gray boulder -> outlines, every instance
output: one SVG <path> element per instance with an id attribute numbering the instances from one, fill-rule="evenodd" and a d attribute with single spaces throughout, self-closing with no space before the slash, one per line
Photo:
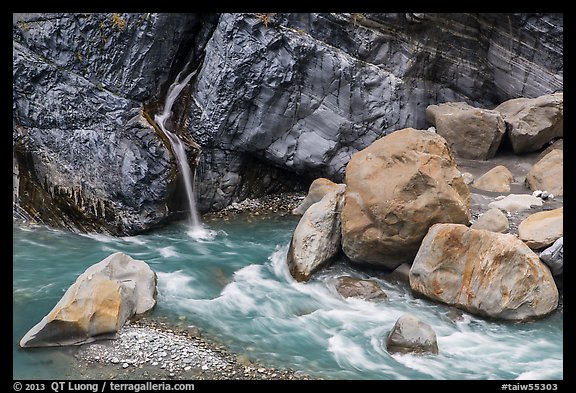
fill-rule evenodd
<path id="1" fill-rule="evenodd" d="M 505 121 L 512 147 L 515 153 L 526 153 L 536 151 L 543 147 L 548 142 L 556 138 L 563 137 L 563 93 L 546 94 L 536 98 L 518 98 L 509 100 L 497 106 L 494 110 L 500 112 Z"/>
<path id="2" fill-rule="evenodd" d="M 495 156 L 506 129 L 504 122 L 499 112 L 492 110 L 477 108 L 469 105 L 464 102 L 450 102 L 437 105 L 431 105 L 426 108 L 426 116 L 428 121 L 435 125 L 437 133 L 444 137 L 456 156 L 469 159 L 486 160 Z"/>
<path id="3" fill-rule="evenodd" d="M 287 261 L 290 272 L 297 281 L 306 281 L 310 279 L 311 274 L 325 266 L 337 256 L 340 251 L 341 240 L 340 215 L 346 186 L 342 184 L 332 191 L 328 192 L 322 199 L 309 207 L 300 220 L 293 234 L 288 251 Z"/>
<path id="4" fill-rule="evenodd" d="M 387 295 L 376 281 L 370 280 L 358 279 L 347 276 L 343 276 L 336 279 L 336 289 L 340 295 L 346 298 L 352 297 L 372 301 L 387 300 Z"/>
<path id="5" fill-rule="evenodd" d="M 542 261 L 549 267 L 551 271 L 554 276 L 558 276 L 563 274 L 563 237 L 559 237 L 552 245 L 541 252 L 539 256 Z"/>
<path id="6" fill-rule="evenodd" d="M 56 305 L 41 321 L 28 331 L 20 341 L 20 347 L 36 347 L 78 345 L 101 339 L 115 338 L 118 331 L 130 317 L 148 312 L 156 305 L 157 279 L 156 273 L 143 261 L 136 260 L 125 254 L 118 252 L 91 266 L 81 274 Z"/>
<path id="7" fill-rule="evenodd" d="M 438 354 L 438 349 L 436 333 L 430 325 L 409 314 L 405 314 L 398 319 L 389 334 L 386 341 L 386 346 L 389 353 L 409 353 L 424 354 L 429 353 L 434 354 Z"/>
<path id="8" fill-rule="evenodd" d="M 323 178 L 319 178 L 314 180 L 310 186 L 307 194 L 303 201 L 294 209 L 293 208 L 292 214 L 297 215 L 303 215 L 308 208 L 313 204 L 319 201 L 329 192 L 339 187 L 339 185 L 333 182 L 328 179 Z"/>
<path id="9" fill-rule="evenodd" d="M 480 229 L 503 233 L 507 232 L 509 228 L 509 221 L 506 215 L 499 209 L 495 208 L 491 208 L 491 209 L 481 215 L 471 226 L 472 229 Z"/>

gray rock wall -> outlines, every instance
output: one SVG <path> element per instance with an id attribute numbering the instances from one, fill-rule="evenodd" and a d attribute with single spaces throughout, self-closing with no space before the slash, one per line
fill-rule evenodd
<path id="1" fill-rule="evenodd" d="M 350 156 L 385 134 L 407 127 L 427 128 L 425 109 L 427 105 L 460 100 L 472 105 L 491 108 L 512 97 L 533 97 L 563 89 L 563 15 L 559 14 L 307 14 L 13 14 L 14 67 L 13 108 L 14 119 L 13 142 L 19 182 L 17 200 L 28 212 L 56 225 L 85 230 L 103 229 L 113 233 L 136 233 L 161 223 L 178 210 L 176 165 L 170 150 L 145 119 L 159 110 L 168 86 L 187 63 L 189 69 L 199 66 L 199 71 L 174 108 L 179 127 L 202 147 L 195 184 L 200 211 L 217 210 L 237 200 L 278 191 L 305 188 L 314 178 L 323 177 L 340 182 Z"/>
<path id="2" fill-rule="evenodd" d="M 562 41 L 563 23 L 561 15 L 488 14 L 223 14 L 206 48 L 206 56 L 193 88 L 192 113 L 189 130 L 205 150 L 240 152 L 269 164 L 299 174 L 309 181 L 318 177 L 326 177 L 338 182 L 342 180 L 345 166 L 353 153 L 366 147 L 377 138 L 404 127 L 426 128 L 425 107 L 430 104 L 451 101 L 464 101 L 475 106 L 493 107 L 507 99 L 520 96 L 535 96 L 563 88 Z M 237 196 L 232 188 L 225 188 L 213 180 L 221 177 L 223 168 L 216 163 L 202 160 L 202 173 L 196 181 L 212 191 L 198 196 L 204 207 L 216 208 L 229 203 Z M 240 184 L 243 174 L 235 172 Z"/>

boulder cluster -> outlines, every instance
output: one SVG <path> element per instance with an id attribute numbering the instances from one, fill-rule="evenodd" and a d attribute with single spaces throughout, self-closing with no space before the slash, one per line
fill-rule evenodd
<path id="1" fill-rule="evenodd" d="M 522 98 L 507 101 L 493 109 L 475 108 L 461 102 L 430 105 L 426 110 L 427 119 L 434 125 L 427 130 L 401 129 L 385 136 L 353 155 L 346 167 L 344 184 L 337 184 L 323 178 L 314 181 L 305 200 L 293 213 L 303 216 L 294 232 L 287 258 L 289 269 L 296 281 L 307 281 L 317 271 L 343 255 L 345 260 L 360 267 L 365 266 L 391 272 L 400 280 L 407 279 L 414 295 L 452 306 L 482 317 L 514 321 L 527 321 L 548 315 L 557 308 L 559 299 L 558 285 L 563 275 L 563 208 L 547 209 L 543 203 L 563 195 L 563 153 L 561 141 L 563 134 L 563 93 L 556 93 L 532 99 Z M 508 193 L 518 180 L 505 165 L 497 165 L 476 179 L 469 173 L 460 173 L 456 159 L 487 161 L 495 157 L 506 137 L 515 155 L 542 151 L 538 161 L 529 169 L 520 184 L 521 193 L 495 196 L 481 215 L 472 218 L 470 206 L 471 190 L 481 193 Z M 387 339 L 389 352 L 438 352 L 436 342 L 427 325 L 408 314 L 399 320 Z M 368 294 L 367 300 L 382 300 L 386 297 L 370 295 L 375 291 L 366 283 L 349 283 L 349 278 L 339 277 L 337 288 L 341 294 Z M 537 206 L 541 210 L 527 216 L 512 234 L 509 217 Z M 403 330 L 412 338 L 400 337 Z M 358 293 L 359 287 L 372 290 Z"/>

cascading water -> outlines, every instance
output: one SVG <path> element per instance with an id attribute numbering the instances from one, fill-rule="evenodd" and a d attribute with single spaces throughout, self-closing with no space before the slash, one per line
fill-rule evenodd
<path id="1" fill-rule="evenodd" d="M 171 85 L 168 91 L 162 113 L 154 116 L 155 121 L 170 141 L 180 172 L 184 180 L 185 189 L 189 210 L 189 229 L 188 234 L 192 237 L 198 239 L 204 239 L 208 237 L 212 237 L 212 232 L 205 229 L 202 224 L 197 210 L 194 192 L 192 184 L 192 172 L 188 163 L 184 145 L 181 139 L 167 128 L 167 123 L 172 115 L 172 108 L 175 101 L 183 89 L 197 72 L 197 69 L 189 74 L 181 81 L 179 81 L 182 71 L 178 74 L 175 80 Z"/>

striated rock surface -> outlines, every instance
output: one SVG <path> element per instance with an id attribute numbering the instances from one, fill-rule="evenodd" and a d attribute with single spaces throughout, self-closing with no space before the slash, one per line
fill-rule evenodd
<path id="1" fill-rule="evenodd" d="M 406 127 L 426 128 L 425 107 L 439 102 L 462 101 L 477 107 L 493 107 L 511 98 L 534 97 L 561 89 L 563 85 L 563 22 L 561 14 L 356 14 L 279 13 L 275 14 L 223 14 L 206 49 L 206 56 L 193 87 L 189 130 L 203 150 L 197 173 L 202 189 L 197 195 L 203 210 L 217 209 L 245 196 L 252 187 L 252 178 L 244 176 L 242 163 L 250 159 L 274 171 L 281 168 L 307 182 L 322 176 L 338 183 L 343 180 L 345 167 L 352 155 L 382 136 Z M 224 184 L 219 180 L 231 175 L 238 181 Z M 239 163 L 233 168 L 229 162 Z"/>
<path id="2" fill-rule="evenodd" d="M 502 165 L 498 165 L 487 172 L 474 181 L 472 184 L 473 187 L 486 191 L 497 192 L 510 192 L 510 185 L 514 179 L 513 175 L 508 168 Z"/>
<path id="3" fill-rule="evenodd" d="M 308 208 L 313 204 L 321 200 L 327 193 L 336 189 L 340 186 L 333 182 L 328 179 L 323 178 L 319 178 L 314 180 L 310 186 L 307 194 L 303 201 L 294 209 L 293 209 L 292 213 L 296 215 L 303 215 Z"/>
<path id="4" fill-rule="evenodd" d="M 492 110 L 477 108 L 469 105 L 464 102 L 451 102 L 437 105 L 431 105 L 426 108 L 426 117 L 428 121 L 435 125 L 438 134 L 445 138 L 455 155 L 464 158 L 485 160 L 494 157 L 506 130 L 505 124 L 499 112 Z"/>
<path id="5" fill-rule="evenodd" d="M 531 249 L 540 249 L 551 245 L 558 239 L 563 236 L 563 208 L 559 208 L 553 210 L 534 213 L 522 221 L 518 227 L 518 233 L 519 239 L 525 242 Z"/>
<path id="6" fill-rule="evenodd" d="M 337 256 L 340 251 L 341 239 L 341 220 L 340 215 L 346 186 L 342 184 L 332 191 L 328 192 L 321 200 L 308 208 L 300 220 L 293 234 L 287 256 L 287 261 L 290 272 L 297 281 L 307 281 L 314 272 L 327 264 Z"/>
<path id="7" fill-rule="evenodd" d="M 190 164 L 196 167 L 195 187 L 200 211 L 218 210 L 246 198 L 306 188 L 312 180 L 321 176 L 340 183 L 350 157 L 377 139 L 403 127 L 426 128 L 425 108 L 433 103 L 461 101 L 477 107 L 490 107 L 516 97 L 532 98 L 563 89 L 563 14 L 327 13 L 244 14 L 62 13 L 58 14 L 13 14 L 13 144 L 18 187 L 14 187 L 15 200 L 30 214 L 50 224 L 70 228 L 128 234 L 146 230 L 172 217 L 181 208 L 180 185 L 171 151 L 146 121 L 160 108 L 167 88 L 181 70 L 199 69 L 174 106 L 176 126 L 188 142 Z M 201 146 L 202 154 L 198 157 L 193 140 Z"/>
<path id="8" fill-rule="evenodd" d="M 159 224 L 169 217 L 176 186 L 176 166 L 169 147 L 148 121 L 143 106 L 145 101 L 160 99 L 162 87 L 171 82 L 174 70 L 183 66 L 174 64 L 184 45 L 198 38 L 204 22 L 191 14 L 15 14 L 13 34 L 13 138 L 14 154 L 19 170 L 18 202 L 22 208 L 49 224 L 76 230 L 106 232 L 118 235 L 137 233 Z M 195 59 L 195 53 L 185 53 L 189 59 Z"/>
<path id="9" fill-rule="evenodd" d="M 536 151 L 543 147 L 548 142 L 559 137 L 563 137 L 563 93 L 556 93 L 533 98 L 518 98 L 509 100 L 496 107 L 494 110 L 500 112 L 506 123 L 509 138 L 515 153 L 524 153 Z"/>
<path id="10" fill-rule="evenodd" d="M 554 149 L 535 164 L 530 170 L 526 176 L 526 182 L 531 190 L 544 190 L 556 196 L 563 196 L 563 150 Z"/>
<path id="11" fill-rule="evenodd" d="M 342 214 L 342 245 L 344 253 L 355 263 L 366 264 L 393 269 L 402 263 L 411 261 L 430 226 L 439 222 L 470 223 L 469 191 L 462 178 L 445 140 L 439 135 L 429 131 L 406 129 L 395 132 L 378 140 L 352 157 L 346 169 L 346 181 L 347 186 Z"/>
<path id="12" fill-rule="evenodd" d="M 484 213 L 472 224 L 470 228 L 475 229 L 480 229 L 503 233 L 507 232 L 509 228 L 509 222 L 507 217 L 500 209 L 496 208 L 492 208 Z"/>
<path id="13" fill-rule="evenodd" d="M 77 278 L 76 282 L 70 287 L 49 314 L 44 317 L 40 322 L 27 332 L 20 342 L 20 347 L 35 347 L 77 345 L 91 342 L 95 340 L 115 338 L 117 332 L 130 317 L 145 313 L 155 306 L 157 276 L 144 261 L 135 260 L 128 255 L 118 252 L 91 266 Z"/>
<path id="14" fill-rule="evenodd" d="M 348 297 L 361 298 L 365 300 L 374 301 L 384 300 L 387 299 L 387 295 L 380 286 L 374 281 L 370 280 L 358 279 L 346 276 L 336 278 L 336 289 L 343 297 L 348 298 Z"/>
<path id="15" fill-rule="evenodd" d="M 405 314 L 398 319 L 389 334 L 386 341 L 386 346 L 389 353 L 409 353 L 426 354 L 424 353 L 438 354 L 438 347 L 436 333 L 430 325 L 409 314 Z"/>
<path id="16" fill-rule="evenodd" d="M 514 236 L 483 230 L 470 229 L 463 225 L 453 224 L 436 224 L 430 230 L 424 239 L 410 271 L 410 285 L 413 291 L 428 298 L 460 308 L 474 314 L 494 318 L 518 321 L 523 321 L 544 316 L 555 310 L 558 304 L 558 291 L 550 271 L 530 248 Z"/>

